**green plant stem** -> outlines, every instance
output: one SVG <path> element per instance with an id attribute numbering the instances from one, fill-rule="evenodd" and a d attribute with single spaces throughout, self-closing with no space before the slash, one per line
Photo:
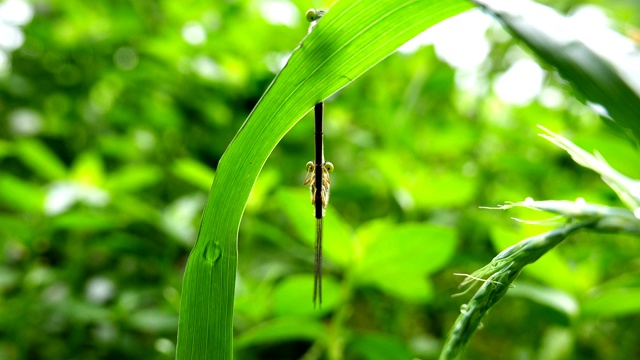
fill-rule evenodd
<path id="1" fill-rule="evenodd" d="M 592 218 L 560 228 L 526 239 L 506 249 L 499 254 L 487 265 L 474 273 L 462 282 L 461 287 L 470 286 L 467 291 L 471 289 L 476 281 L 484 281 L 482 285 L 469 302 L 461 307 L 461 312 L 451 330 L 439 359 L 444 360 L 452 360 L 457 359 L 462 350 L 466 345 L 474 332 L 480 325 L 483 318 L 487 313 L 505 294 L 525 266 L 536 261 L 543 255 L 552 249 L 574 232 L 580 229 L 591 227 L 598 222 L 598 218 Z"/>
<path id="2" fill-rule="evenodd" d="M 352 298 L 354 289 L 351 271 L 348 271 L 342 282 L 340 299 L 341 303 L 335 315 L 332 320 L 330 331 L 328 353 L 328 358 L 331 360 L 342 360 L 344 357 L 344 349 L 349 334 L 347 333 L 345 324 L 348 317 L 352 312 L 351 300 Z"/>

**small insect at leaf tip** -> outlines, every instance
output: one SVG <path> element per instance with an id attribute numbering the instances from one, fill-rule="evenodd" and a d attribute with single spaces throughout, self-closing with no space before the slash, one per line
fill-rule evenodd
<path id="1" fill-rule="evenodd" d="M 307 21 L 312 22 L 319 20 L 325 13 L 325 11 L 323 10 L 309 9 L 306 14 L 306 17 Z"/>

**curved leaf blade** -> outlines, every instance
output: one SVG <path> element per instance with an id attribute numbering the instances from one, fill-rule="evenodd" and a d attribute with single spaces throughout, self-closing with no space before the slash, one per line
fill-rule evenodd
<path id="1" fill-rule="evenodd" d="M 294 52 L 286 65 L 275 79 L 240 129 L 221 159 L 204 213 L 197 241 L 190 255 L 185 272 L 179 325 L 177 359 L 232 359 L 232 328 L 235 275 L 237 263 L 237 238 L 240 221 L 250 192 L 264 163 L 281 138 L 316 104 L 342 88 L 393 52 L 400 46 L 432 25 L 470 8 L 471 4 L 463 0 L 414 0 L 403 2 L 388 0 L 374 2 L 361 0 L 355 1 L 346 0 L 336 2 Z"/>

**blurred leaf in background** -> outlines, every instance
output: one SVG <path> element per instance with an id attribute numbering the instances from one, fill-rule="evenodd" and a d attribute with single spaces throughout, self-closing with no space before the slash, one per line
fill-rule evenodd
<path id="1" fill-rule="evenodd" d="M 257 101 L 308 29 L 303 15 L 309 7 L 323 8 L 331 4 L 296 1 L 173 2 L 41 1 L 6 0 L 0 4 L 0 341 L 1 359 L 165 359 L 174 357 L 182 275 L 219 158 Z M 321 311 L 311 310 L 313 218 L 307 190 L 302 185 L 305 163 L 312 158 L 313 121 L 304 119 L 286 135 L 267 162 L 255 186 L 241 226 L 235 320 L 236 358 L 379 359 L 390 355 L 435 359 L 464 299 L 451 298 L 460 279 L 452 273 L 471 273 L 509 244 L 541 230 L 533 225 L 514 223 L 502 214 L 477 209 L 515 199 L 585 199 L 590 202 L 621 205 L 615 194 L 593 174 L 574 164 L 565 153 L 537 138 L 537 123 L 568 137 L 587 150 L 599 150 L 616 170 L 638 179 L 638 152 L 579 100 L 557 73 L 542 66 L 492 19 L 476 10 L 445 22 L 417 38 L 326 102 L 325 156 L 336 165 L 326 223 L 326 298 Z M 627 236 L 580 233 L 524 272 L 520 289 L 494 309 L 467 349 L 467 358 L 627 359 L 640 357 L 636 336 L 640 320 L 634 298 L 640 285 L 639 241 Z M 570 0 L 549 4 L 578 22 L 606 25 L 637 40 L 640 24 L 640 8 L 636 0 Z"/>

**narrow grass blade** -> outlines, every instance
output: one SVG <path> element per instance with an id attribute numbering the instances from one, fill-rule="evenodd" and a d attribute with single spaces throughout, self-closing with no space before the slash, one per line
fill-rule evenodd
<path id="1" fill-rule="evenodd" d="M 545 127 L 538 126 L 548 134 L 540 134 L 540 136 L 548 140 L 568 153 L 575 162 L 600 174 L 602 178 L 616 193 L 623 202 L 632 210 L 636 217 L 640 218 L 640 181 L 629 178 L 619 172 L 609 165 L 604 158 L 597 153 L 593 155 L 574 144 L 569 140 L 544 128 Z"/>

